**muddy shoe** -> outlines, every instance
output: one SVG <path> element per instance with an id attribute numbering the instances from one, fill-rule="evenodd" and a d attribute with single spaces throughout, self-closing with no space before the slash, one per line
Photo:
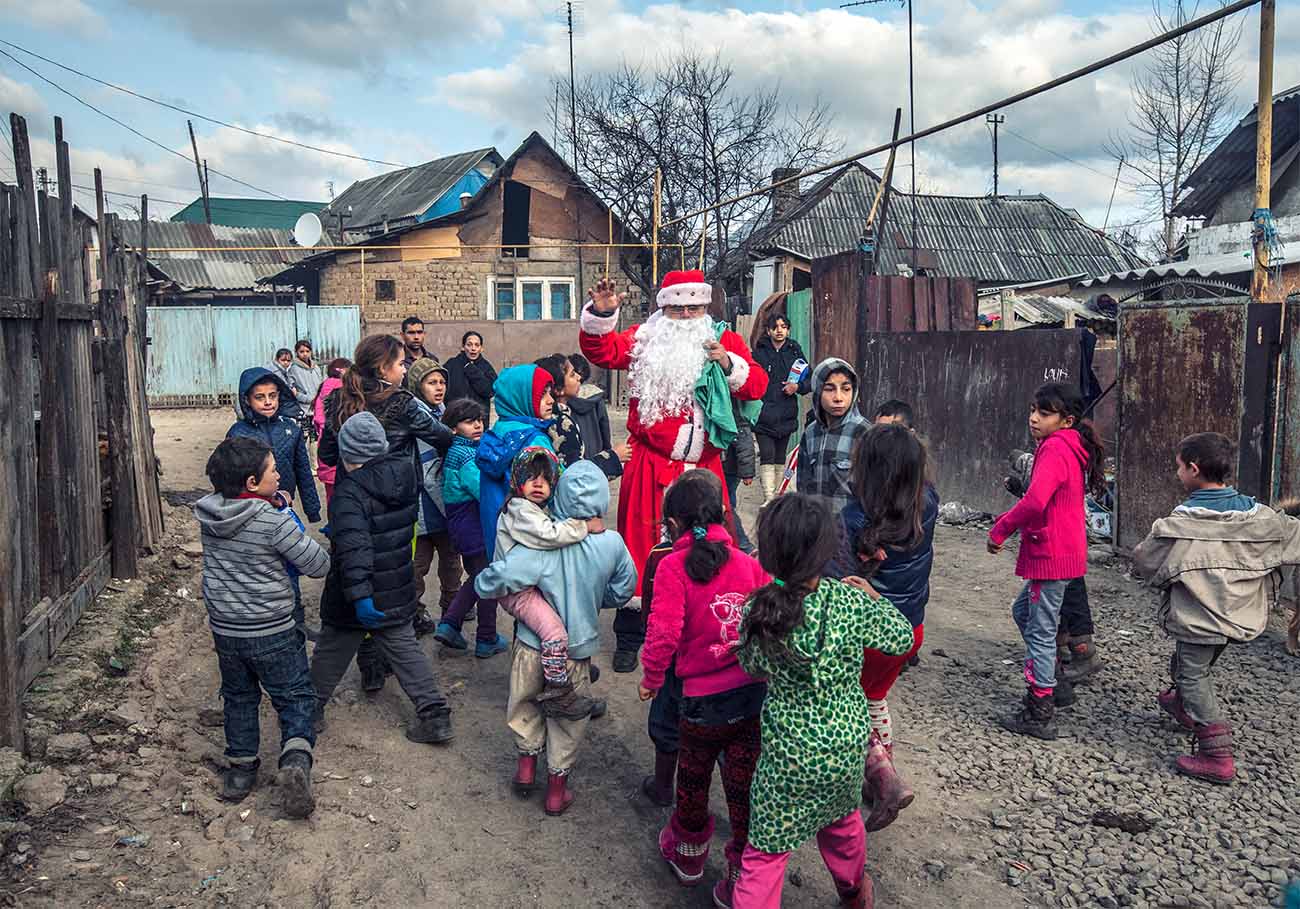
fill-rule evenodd
<path id="1" fill-rule="evenodd" d="M 590 714 L 590 719 L 597 719 L 605 715 L 608 711 L 608 703 L 606 699 L 594 699 L 593 705 Z"/>
<path id="2" fill-rule="evenodd" d="M 315 802 L 311 787 L 312 756 L 302 749 L 295 749 L 285 753 L 280 760 L 278 782 L 284 792 L 283 808 L 288 817 L 299 819 L 309 817 L 314 810 Z"/>
<path id="3" fill-rule="evenodd" d="M 257 782 L 259 761 L 248 763 L 234 764 L 223 772 L 222 779 L 221 799 L 230 802 L 241 802 L 251 793 Z"/>
<path id="4" fill-rule="evenodd" d="M 363 691 L 369 693 L 378 692 L 384 688 L 386 677 L 385 667 L 378 663 L 369 663 L 360 667 Z"/>
<path id="5" fill-rule="evenodd" d="M 635 671 L 638 665 L 638 655 L 636 651 L 616 650 L 612 659 L 612 667 L 614 672 L 619 673 L 629 673 Z"/>
<path id="6" fill-rule="evenodd" d="M 1093 644 L 1091 635 L 1086 635 L 1072 640 L 1069 646 L 1069 661 L 1065 664 L 1064 678 L 1073 684 L 1085 684 L 1097 672 L 1101 669 L 1101 661 Z"/>
<path id="7" fill-rule="evenodd" d="M 535 698 L 544 716 L 550 718 L 578 720 L 589 717 L 596 703 L 592 698 L 577 693 L 571 681 L 566 681 L 561 683 L 547 683 L 545 690 Z"/>
<path id="8" fill-rule="evenodd" d="M 436 625 L 434 636 L 438 642 L 451 649 L 463 651 L 468 649 L 468 643 L 459 629 L 446 622 L 441 622 Z"/>
<path id="9" fill-rule="evenodd" d="M 413 627 L 416 637 L 419 638 L 432 633 L 436 630 L 438 624 L 432 617 L 427 609 L 421 609 L 413 620 Z"/>
<path id="10" fill-rule="evenodd" d="M 1171 686 L 1157 697 L 1158 706 L 1184 727 L 1189 730 L 1193 730 L 1197 727 L 1195 722 L 1186 711 L 1182 699 L 1181 694 L 1175 686 Z"/>
<path id="11" fill-rule="evenodd" d="M 519 798 L 527 798 L 540 787 L 536 777 L 537 765 L 537 755 L 519 754 L 517 761 L 517 769 L 512 781 L 512 789 Z"/>
<path id="12" fill-rule="evenodd" d="M 1058 672 L 1056 685 L 1053 691 L 1053 699 L 1054 707 L 1058 709 L 1068 707 L 1074 704 L 1077 699 L 1074 687 L 1064 674 Z"/>
<path id="13" fill-rule="evenodd" d="M 1225 722 L 1196 726 L 1192 743 L 1192 754 L 1178 757 L 1175 761 L 1178 772 L 1191 777 L 1222 785 L 1231 783 L 1236 775 L 1233 751 L 1233 737 L 1231 728 Z"/>
<path id="14" fill-rule="evenodd" d="M 450 717 L 450 708 L 436 708 L 419 717 L 417 722 L 407 729 L 406 736 L 408 740 L 419 743 L 432 744 L 443 744 L 449 742 L 454 737 Z"/>
<path id="15" fill-rule="evenodd" d="M 312 715 L 313 730 L 317 736 L 326 730 L 327 724 L 325 717 L 325 707 L 323 703 L 318 703 Z"/>
<path id="16" fill-rule="evenodd" d="M 1036 697 L 1027 691 L 1019 711 L 1000 719 L 1000 725 L 1006 730 L 1017 734 L 1030 736 L 1046 740 L 1056 740 L 1057 730 L 1054 717 L 1055 707 L 1052 696 Z"/>

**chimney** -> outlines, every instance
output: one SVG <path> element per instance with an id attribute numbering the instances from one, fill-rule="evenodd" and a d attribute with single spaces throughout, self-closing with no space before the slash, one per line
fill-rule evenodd
<path id="1" fill-rule="evenodd" d="M 460 208 L 463 210 L 468 208 L 474 195 L 468 192 L 464 192 L 459 195 Z"/>
<path id="2" fill-rule="evenodd" d="M 772 202 L 773 218 L 783 217 L 797 205 L 800 200 L 799 180 L 772 189 Z M 771 174 L 773 183 L 796 176 L 800 171 L 795 168 L 774 168 Z"/>

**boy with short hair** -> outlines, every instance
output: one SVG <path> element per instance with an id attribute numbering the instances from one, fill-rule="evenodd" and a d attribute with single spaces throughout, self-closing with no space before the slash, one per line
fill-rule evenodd
<path id="1" fill-rule="evenodd" d="M 347 473 L 339 478 L 329 509 L 333 561 L 321 600 L 322 630 L 310 666 L 317 697 L 316 729 L 324 728 L 324 709 L 368 632 L 416 710 L 417 722 L 407 729 L 408 740 L 439 745 L 452 739 L 449 705 L 437 686 L 429 660 L 418 644 L 412 624 L 418 604 L 412 556 L 412 534 L 418 511 L 418 481 L 413 457 L 403 452 L 390 453 L 385 431 L 376 416 L 364 411 L 349 418 L 337 433 L 339 459 Z"/>
<path id="2" fill-rule="evenodd" d="M 877 407 L 873 421 L 875 425 L 899 424 L 910 430 L 914 431 L 914 414 L 911 406 L 900 400 L 892 399 Z"/>
<path id="3" fill-rule="evenodd" d="M 851 484 L 851 458 L 854 442 L 871 426 L 858 409 L 858 377 L 852 366 L 844 360 L 832 357 L 822 361 L 811 371 L 810 387 L 813 394 L 812 411 L 815 418 L 807 427 L 799 444 L 796 484 L 797 492 L 825 496 L 836 514 L 853 499 Z"/>
<path id="4" fill-rule="evenodd" d="M 227 438 L 252 438 L 268 446 L 274 455 L 280 478 L 280 488 L 287 493 L 291 501 L 296 493 L 301 499 L 308 521 L 314 524 L 320 520 L 320 503 L 300 426 L 297 420 L 285 415 L 284 408 L 291 401 L 296 402 L 288 385 L 270 370 L 262 367 L 255 367 L 243 371 L 240 378 L 240 397 L 243 402 L 243 417 L 232 425 L 227 433 Z"/>
<path id="5" fill-rule="evenodd" d="M 1168 516 L 1154 522 L 1150 535 L 1134 550 L 1134 570 L 1161 593 L 1160 623 L 1176 643 L 1171 663 L 1172 685 L 1157 698 L 1159 706 L 1195 734 L 1193 754 L 1177 758 L 1176 765 L 1180 773 L 1215 783 L 1230 783 L 1235 774 L 1231 728 L 1225 721 L 1214 691 L 1210 672 L 1229 642 L 1251 641 L 1263 632 L 1284 580 L 1283 568 L 1300 563 L 1300 522 L 1261 505 L 1226 484 L 1237 456 L 1234 444 L 1219 433 L 1198 433 L 1182 439 L 1176 454 L 1177 476 L 1189 497 Z M 1294 571 L 1287 582 L 1295 584 Z"/>
<path id="6" fill-rule="evenodd" d="M 237 802 L 243 800 L 256 784 L 260 738 L 258 708 L 264 688 L 277 711 L 281 728 L 280 783 L 285 789 L 284 809 L 292 817 L 307 817 L 314 808 L 310 780 L 315 734 L 311 723 L 315 700 L 303 638 L 295 626 L 293 614 L 295 598 L 287 567 L 315 578 L 326 575 L 329 557 L 276 502 L 280 480 L 271 450 L 256 439 L 236 438 L 220 442 L 205 467 L 215 491 L 194 505 L 203 545 L 202 591 L 218 656 L 229 765 L 223 776 L 222 798 Z"/>

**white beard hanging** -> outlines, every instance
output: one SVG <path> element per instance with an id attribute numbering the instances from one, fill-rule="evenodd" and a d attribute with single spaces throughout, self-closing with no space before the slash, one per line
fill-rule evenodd
<path id="1" fill-rule="evenodd" d="M 638 400 L 639 419 L 644 426 L 651 426 L 666 418 L 675 417 L 690 411 L 693 405 L 693 390 L 707 359 L 704 344 L 716 339 L 713 322 L 707 315 L 683 320 L 670 319 L 661 310 L 651 316 L 637 331 L 632 352 L 629 379 L 631 396 Z"/>

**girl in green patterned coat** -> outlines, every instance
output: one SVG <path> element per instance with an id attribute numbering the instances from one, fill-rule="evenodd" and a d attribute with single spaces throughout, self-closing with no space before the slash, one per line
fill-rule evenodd
<path id="1" fill-rule="evenodd" d="M 763 510 L 758 527 L 760 563 L 774 580 L 753 594 L 742 622 L 738 655 L 741 666 L 754 677 L 768 680 L 768 692 L 761 714 L 762 750 L 753 782 L 749 839 L 729 904 L 732 909 L 778 909 L 789 854 L 814 835 L 845 908 L 866 909 L 873 906 L 872 883 L 865 873 L 866 833 L 859 809 L 863 771 L 871 728 L 867 701 L 859 680 L 865 649 L 896 656 L 906 654 L 914 642 L 911 623 L 862 578 L 822 579 L 821 568 L 833 558 L 839 539 L 829 508 L 818 498 L 796 494 L 780 497 Z M 862 562 L 868 573 L 886 557 L 877 546 L 875 562 Z M 860 551 L 871 552 L 870 540 L 864 538 Z"/>

